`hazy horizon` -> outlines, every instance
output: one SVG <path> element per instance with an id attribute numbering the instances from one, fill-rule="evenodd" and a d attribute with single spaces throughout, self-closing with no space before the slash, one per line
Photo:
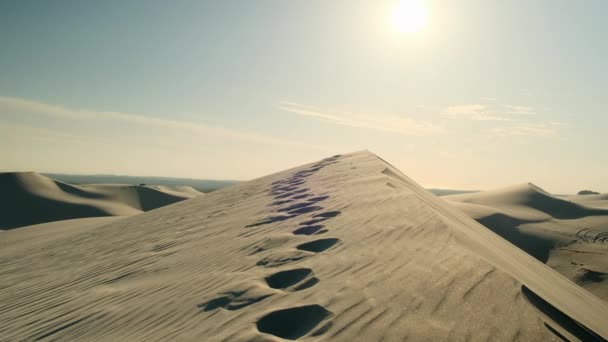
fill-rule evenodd
<path id="1" fill-rule="evenodd" d="M 0 71 L 0 171 L 32 171 L 48 173 L 97 174 L 207 179 L 252 179 L 333 155 L 370 149 L 423 186 L 448 189 L 487 189 L 529 181 L 553 193 L 573 193 L 585 189 L 608 192 L 608 158 L 602 148 L 608 117 L 605 113 L 608 46 L 603 43 L 608 26 L 604 19 L 608 3 L 599 0 L 582 3 L 566 1 L 506 2 L 474 0 L 436 1 L 407 1 L 405 17 L 398 1 L 265 1 L 252 2 L 146 1 L 67 2 L 8 1 L 0 3 Z"/>

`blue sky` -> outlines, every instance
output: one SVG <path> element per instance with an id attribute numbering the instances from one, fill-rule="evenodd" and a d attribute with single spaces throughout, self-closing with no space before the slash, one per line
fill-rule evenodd
<path id="1" fill-rule="evenodd" d="M 24 170 L 77 173 L 106 173 L 204 178 L 249 179 L 339 153 L 370 149 L 425 186 L 482 189 L 530 181 L 553 192 L 573 192 L 585 187 L 608 192 L 608 154 L 603 150 L 608 117 L 605 112 L 608 69 L 607 21 L 608 1 L 498 1 L 476 0 L 421 1 L 428 12 L 428 21 L 420 33 L 399 33 L 390 23 L 397 1 L 23 1 L 0 1 L 0 170 Z"/>

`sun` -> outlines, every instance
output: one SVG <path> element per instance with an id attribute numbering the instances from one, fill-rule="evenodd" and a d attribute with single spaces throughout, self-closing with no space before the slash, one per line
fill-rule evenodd
<path id="1" fill-rule="evenodd" d="M 426 25 L 428 20 L 428 11 L 423 1 L 421 0 L 400 0 L 398 4 L 395 7 L 392 14 L 392 24 L 399 32 L 408 34 L 415 33 L 422 31 Z"/>

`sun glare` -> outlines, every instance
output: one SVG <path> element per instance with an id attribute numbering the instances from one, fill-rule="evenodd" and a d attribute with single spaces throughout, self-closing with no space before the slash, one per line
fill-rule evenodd
<path id="1" fill-rule="evenodd" d="M 405 33 L 416 33 L 423 30 L 428 20 L 428 11 L 423 1 L 421 0 L 400 0 L 393 10 L 392 19 L 394 27 L 400 32 Z"/>

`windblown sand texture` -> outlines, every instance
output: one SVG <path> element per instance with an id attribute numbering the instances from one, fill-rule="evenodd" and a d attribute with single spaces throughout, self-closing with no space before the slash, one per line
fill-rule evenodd
<path id="1" fill-rule="evenodd" d="M 487 340 L 560 341 L 556 333 L 574 341 L 608 337 L 608 306 L 604 302 L 413 182 L 381 159 L 366 151 L 331 158 L 240 184 L 156 210 L 64 235 L 61 231 L 48 241 L 24 243 L 20 249 L 0 250 L 0 334 L 5 340 L 152 341 L 273 341 L 291 340 L 322 341 Z M 19 229 L 4 234 L 20 234 Z"/>

